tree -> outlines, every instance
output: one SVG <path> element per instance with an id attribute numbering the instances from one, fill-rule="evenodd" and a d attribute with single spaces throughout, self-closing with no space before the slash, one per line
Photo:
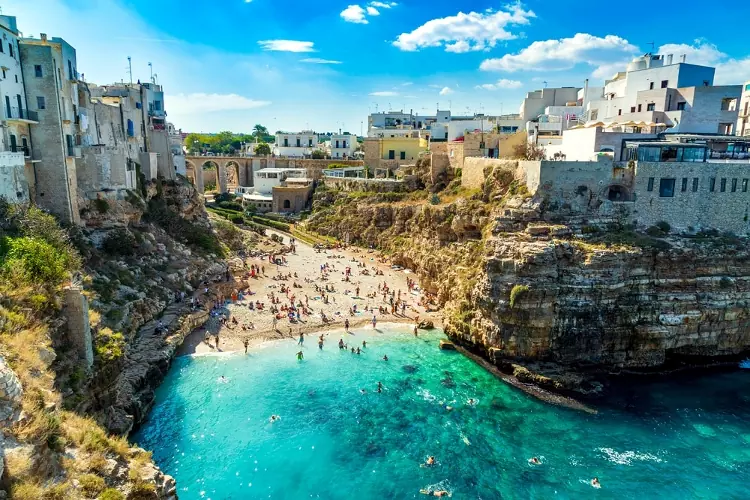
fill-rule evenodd
<path id="1" fill-rule="evenodd" d="M 546 154 L 544 148 L 535 144 L 526 142 L 518 145 L 513 148 L 513 157 L 518 159 L 529 160 L 545 160 Z"/>
<path id="2" fill-rule="evenodd" d="M 260 143 L 255 147 L 254 152 L 257 155 L 270 155 L 271 153 L 271 149 L 268 143 Z"/>
<path id="3" fill-rule="evenodd" d="M 325 152 L 319 149 L 317 149 L 312 152 L 312 159 L 325 159 L 326 155 Z"/>
<path id="4" fill-rule="evenodd" d="M 260 124 L 256 124 L 253 129 L 253 134 L 255 137 L 257 142 L 261 142 L 261 141 L 268 133 L 268 129 Z"/>

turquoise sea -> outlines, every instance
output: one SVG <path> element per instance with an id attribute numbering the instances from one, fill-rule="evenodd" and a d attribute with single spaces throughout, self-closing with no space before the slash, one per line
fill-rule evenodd
<path id="1" fill-rule="evenodd" d="M 158 393 L 149 419 L 132 439 L 153 453 L 162 470 L 176 477 L 180 499 L 325 499 L 426 498 L 419 489 L 434 488 L 450 491 L 455 499 L 637 498 L 642 499 L 750 499 L 750 372 L 717 375 L 659 383 L 644 384 L 621 391 L 595 415 L 559 408 L 539 401 L 507 385 L 462 355 L 438 349 L 439 331 L 414 337 L 408 327 L 390 326 L 380 334 L 364 328 L 353 336 L 333 331 L 319 351 L 316 336 L 306 337 L 303 362 L 296 359 L 296 340 L 279 341 L 248 353 L 178 358 Z M 350 344 L 369 343 L 360 356 L 339 350 L 336 343 L 341 336 Z M 433 467 L 419 466 L 431 454 L 439 462 Z M 527 459 L 540 456 L 543 465 L 531 466 Z M 597 476 L 602 489 L 592 488 L 590 479 Z M 273 413 L 282 417 L 273 424 L 268 421 Z M 383 393 L 376 393 L 378 380 L 384 385 Z"/>

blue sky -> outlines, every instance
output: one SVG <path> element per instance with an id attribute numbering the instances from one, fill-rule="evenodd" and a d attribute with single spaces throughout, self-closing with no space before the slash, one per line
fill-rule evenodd
<path id="1" fill-rule="evenodd" d="M 661 53 L 687 54 L 687 62 L 717 66 L 716 84 L 738 84 L 750 79 L 750 47 L 736 31 L 738 20 L 749 18 L 750 6 L 740 2 L 681 3 L 675 8 L 614 7 L 600 1 L 558 2 L 531 0 L 520 4 L 470 0 L 465 2 L 407 0 L 358 2 L 354 0 L 315 2 L 256 0 L 0 0 L 4 14 L 17 16 L 19 28 L 25 35 L 61 36 L 77 48 L 79 70 L 91 82 L 103 84 L 127 79 L 127 55 L 133 58 L 134 79 L 149 80 L 149 61 L 165 88 L 168 119 L 187 132 L 248 131 L 258 122 L 271 129 L 332 131 L 341 128 L 358 134 L 370 111 L 396 109 L 426 113 L 449 108 L 455 113 L 482 112 L 490 114 L 517 112 L 524 93 L 545 86 L 582 86 L 585 77 L 597 86 L 635 55 L 651 50 L 651 41 Z"/>

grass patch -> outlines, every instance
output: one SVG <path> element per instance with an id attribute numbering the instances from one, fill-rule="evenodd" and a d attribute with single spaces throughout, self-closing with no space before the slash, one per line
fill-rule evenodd
<path id="1" fill-rule="evenodd" d="M 79 487 L 86 496 L 92 498 L 96 497 L 107 487 L 104 479 L 94 474 L 83 474 L 78 477 Z"/>
<path id="2" fill-rule="evenodd" d="M 510 305 L 511 308 L 514 308 L 517 300 L 527 294 L 530 290 L 529 286 L 517 284 L 512 287 L 509 297 Z"/>

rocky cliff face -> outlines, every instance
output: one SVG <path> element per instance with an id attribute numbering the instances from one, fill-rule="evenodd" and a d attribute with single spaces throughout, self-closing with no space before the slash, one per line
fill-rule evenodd
<path id="1" fill-rule="evenodd" d="M 694 364 L 711 364 L 735 359 L 750 349 L 750 252 L 746 241 L 728 235 L 706 234 L 695 237 L 637 234 L 619 224 L 616 217 L 596 220 L 576 219 L 551 212 L 542 200 L 533 200 L 521 193 L 511 194 L 512 186 L 500 178 L 497 185 L 444 204 L 402 199 L 395 203 L 384 203 L 375 195 L 369 196 L 334 193 L 319 196 L 315 212 L 308 224 L 310 229 L 343 238 L 348 231 L 359 243 L 376 245 L 392 255 L 394 260 L 418 271 L 427 290 L 434 292 L 439 303 L 445 306 L 445 329 L 451 337 L 523 379 L 556 388 L 591 393 L 602 387 L 588 383 L 582 374 L 630 371 L 662 372 Z"/>

